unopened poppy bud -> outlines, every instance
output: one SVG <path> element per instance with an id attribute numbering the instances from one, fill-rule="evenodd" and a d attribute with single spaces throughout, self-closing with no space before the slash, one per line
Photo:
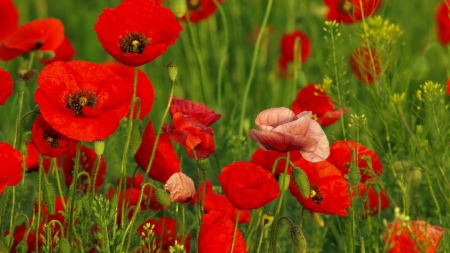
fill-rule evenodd
<path id="1" fill-rule="evenodd" d="M 178 18 L 182 18 L 186 14 L 187 10 L 187 4 L 185 0 L 172 0 L 171 3 L 171 9 L 174 14 L 174 16 Z"/>
<path id="2" fill-rule="evenodd" d="M 139 148 L 142 142 L 142 122 L 140 119 L 136 119 L 133 123 L 131 137 L 131 150 L 132 154 L 135 154 Z"/>
<path id="3" fill-rule="evenodd" d="M 65 238 L 61 238 L 58 243 L 58 251 L 56 252 L 65 253 L 70 253 L 70 245 L 67 239 Z"/>
<path id="4" fill-rule="evenodd" d="M 28 252 L 28 246 L 26 240 L 22 240 L 17 246 L 16 248 L 18 253 L 24 253 Z"/>
<path id="5" fill-rule="evenodd" d="M 304 198 L 309 198 L 310 193 L 311 191 L 309 182 L 307 176 L 304 172 L 304 171 L 297 167 L 293 167 L 292 173 L 293 179 L 294 182 L 297 187 Z"/>
<path id="6" fill-rule="evenodd" d="M 412 166 L 410 162 L 406 161 L 395 161 L 391 166 L 391 168 L 395 170 L 398 173 L 403 173 L 412 169 Z"/>
<path id="7" fill-rule="evenodd" d="M 103 155 L 105 147 L 105 142 L 102 140 L 97 140 L 99 141 L 94 141 L 94 150 L 97 156 L 99 156 Z"/>
<path id="8" fill-rule="evenodd" d="M 181 172 L 177 172 L 172 175 L 167 181 L 164 187 L 165 190 L 169 192 L 170 196 L 170 201 L 175 202 L 186 203 L 190 201 L 196 192 L 193 180 Z"/>
<path id="9" fill-rule="evenodd" d="M 361 177 L 361 175 L 358 167 L 353 165 L 351 165 L 349 171 L 348 179 L 351 186 L 354 187 L 358 185 L 360 181 Z"/>
<path id="10" fill-rule="evenodd" d="M 378 195 L 381 193 L 381 188 L 379 184 L 374 184 L 372 187 L 375 193 Z"/>
<path id="11" fill-rule="evenodd" d="M 300 227 L 299 227 L 296 225 L 293 226 L 292 226 L 290 231 L 291 239 L 292 242 L 298 251 L 298 252 L 303 253 L 307 251 L 307 244 L 306 239 L 303 232 Z"/>
<path id="12" fill-rule="evenodd" d="M 166 208 L 170 207 L 171 203 L 169 194 L 164 190 L 159 188 L 157 188 L 155 193 L 157 201 L 164 207 Z"/>
<path id="13" fill-rule="evenodd" d="M 211 167 L 210 162 L 208 158 L 204 158 L 206 159 L 202 159 L 198 161 L 198 166 L 201 171 L 204 172 L 208 171 Z"/>
<path id="14" fill-rule="evenodd" d="M 264 213 L 262 217 L 262 225 L 263 229 L 265 229 L 269 228 L 272 224 L 274 220 L 274 215 L 266 213 Z"/>
<path id="15" fill-rule="evenodd" d="M 420 186 L 422 178 L 422 173 L 419 167 L 414 167 L 411 174 L 411 185 L 412 187 L 417 189 Z"/>
<path id="16" fill-rule="evenodd" d="M 281 173 L 279 174 L 278 183 L 279 187 L 282 193 L 288 189 L 290 181 L 290 175 L 285 173 Z"/>
<path id="17" fill-rule="evenodd" d="M 311 214 L 314 220 L 318 225 L 319 227 L 324 228 L 325 224 L 324 225 L 324 221 L 321 215 L 320 214 L 320 213 L 315 212 L 311 212 Z"/>
<path id="18" fill-rule="evenodd" d="M 50 60 L 54 58 L 55 57 L 55 53 L 52 51 L 39 51 L 41 54 L 41 58 L 39 59 L 46 60 Z"/>
<path id="19" fill-rule="evenodd" d="M 170 62 L 167 67 L 168 71 L 169 77 L 172 83 L 174 83 L 176 81 L 178 72 L 178 67 L 174 62 Z"/>

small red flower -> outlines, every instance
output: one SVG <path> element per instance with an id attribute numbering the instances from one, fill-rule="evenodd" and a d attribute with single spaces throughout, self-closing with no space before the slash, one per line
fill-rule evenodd
<path id="1" fill-rule="evenodd" d="M 235 162 L 224 167 L 218 177 L 225 195 L 235 208 L 242 210 L 259 209 L 275 199 L 280 195 L 280 190 L 277 182 L 271 173 L 260 166 L 249 162 Z"/>
<path id="2" fill-rule="evenodd" d="M 341 110 L 334 108 L 334 103 L 328 95 L 324 92 L 321 84 L 309 84 L 300 90 L 297 96 L 292 105 L 292 109 L 295 114 L 299 114 L 303 111 L 312 111 L 312 114 L 315 114 L 317 118 L 316 121 L 322 126 L 327 126 L 332 124 L 341 118 Z"/>
<path id="3" fill-rule="evenodd" d="M 1 68 L 0 69 L 0 105 L 3 105 L 13 93 L 14 82 L 10 73 Z"/>
<path id="4" fill-rule="evenodd" d="M 286 153 L 282 153 L 275 151 L 264 151 L 263 149 L 259 148 L 253 153 L 251 162 L 258 165 L 271 172 L 274 164 L 277 159 L 281 157 L 286 157 Z M 286 164 L 286 160 L 280 160 L 277 165 L 276 167 L 275 174 L 273 175 L 277 176 L 281 173 L 284 173 Z M 290 161 L 296 161 L 302 158 L 303 158 L 300 153 L 299 151 L 291 151 L 290 154 Z"/>
<path id="5" fill-rule="evenodd" d="M 217 10 L 217 6 L 215 4 L 212 0 L 186 0 L 187 4 L 189 18 L 191 22 L 196 23 L 206 19 L 213 15 L 216 11 Z M 220 4 L 226 0 L 217 0 Z M 186 17 L 182 17 L 182 20 L 186 21 Z"/>
<path id="6" fill-rule="evenodd" d="M 33 143 L 30 141 L 26 143 L 27 147 L 26 157 L 25 161 L 27 169 L 27 173 L 35 171 L 38 172 L 39 168 L 39 154 L 36 148 Z M 51 158 L 47 157 L 44 157 L 43 161 L 43 165 L 45 173 L 48 173 L 52 165 L 51 164 Z M 57 157 L 56 162 L 57 166 L 60 167 L 61 165 L 61 160 Z"/>
<path id="7" fill-rule="evenodd" d="M 64 27 L 60 20 L 55 18 L 48 18 L 44 19 L 38 19 L 20 26 L 12 33 L 5 37 L 0 46 L 0 59 L 4 61 L 9 61 L 23 54 L 33 50 L 50 51 L 55 51 L 63 41 L 64 37 Z"/>
<path id="8" fill-rule="evenodd" d="M 126 82 L 120 77 L 108 69 L 97 64 L 83 61 L 72 61 L 70 62 L 55 62 L 46 66 L 39 75 L 38 82 L 39 87 L 35 93 L 35 101 L 39 106 L 41 112 L 44 118 L 54 129 L 70 138 L 77 140 L 88 141 L 103 140 L 115 132 L 119 125 L 120 120 L 129 112 L 133 90 L 132 85 Z"/>
<path id="9" fill-rule="evenodd" d="M 143 199 L 141 203 L 141 210 L 145 210 L 150 209 L 156 211 L 163 210 L 163 206 L 159 203 L 156 197 L 154 188 L 146 186 L 143 192 L 144 194 Z M 131 195 L 131 199 L 136 199 L 135 206 L 138 200 L 144 179 L 140 173 L 136 173 L 135 178 L 129 177 L 126 178 L 126 189 L 133 189 L 129 191 Z M 119 186 L 120 179 L 119 177 L 116 182 Z M 121 199 L 118 205 L 121 207 Z M 126 195 L 128 200 L 130 197 Z M 122 195 L 120 195 L 120 200 L 122 197 Z M 131 218 L 132 214 L 128 217 Z M 130 206 L 130 202 L 128 206 Z"/>
<path id="10" fill-rule="evenodd" d="M 112 9 L 107 8 L 103 11 L 94 27 L 99 41 L 107 52 L 118 61 L 125 65 L 133 67 L 142 65 L 152 61 L 166 52 L 168 46 L 174 44 L 180 33 L 183 30 L 171 11 L 155 1 L 141 0 L 124 0 L 121 4 Z"/>
<path id="11" fill-rule="evenodd" d="M 369 49 L 365 47 L 361 47 L 352 53 L 350 59 L 350 64 L 352 71 L 360 81 L 366 84 L 372 84 L 375 79 L 379 77 L 381 72 L 379 64 L 380 59 L 374 48 L 369 51 Z"/>
<path id="12" fill-rule="evenodd" d="M 0 142 L 0 194 L 3 193 L 6 186 L 13 186 L 17 185 L 22 178 L 22 168 L 23 158 L 19 150 L 14 149 L 12 146 L 4 142 Z"/>
<path id="13" fill-rule="evenodd" d="M 396 221 L 388 225 L 384 234 L 384 239 L 390 247 L 387 252 L 390 253 L 417 253 L 421 252 L 430 253 L 435 253 L 438 246 L 445 232 L 443 228 L 429 224 L 421 220 L 414 221 L 408 221 L 406 224 L 402 221 Z"/>
<path id="14" fill-rule="evenodd" d="M 216 113 L 205 105 L 197 102 L 193 102 L 188 100 L 179 99 L 173 96 L 172 102 L 170 108 L 170 113 L 173 118 L 177 112 L 181 112 L 184 115 L 189 115 L 192 121 L 199 123 L 207 127 L 210 126 L 221 118 L 221 115 Z"/>
<path id="15" fill-rule="evenodd" d="M 358 143 L 354 141 L 348 140 L 350 141 L 337 141 L 332 144 L 330 151 L 330 155 L 327 160 L 329 162 L 336 166 L 343 174 L 348 174 L 350 166 L 352 149 L 353 149 L 357 158 L 357 165 L 360 171 L 361 175 L 361 182 L 365 182 L 370 179 L 376 176 L 380 176 L 383 172 L 383 168 L 380 160 L 377 154 L 373 151 Z"/>
<path id="16" fill-rule="evenodd" d="M 47 60 L 43 59 L 39 62 L 46 65 L 56 61 L 64 61 L 66 62 L 72 60 L 75 56 L 76 52 L 74 47 L 72 43 L 70 41 L 68 37 L 64 37 L 64 39 L 58 47 L 54 50 L 55 56 L 51 59 Z"/>
<path id="17" fill-rule="evenodd" d="M 19 21 L 19 17 L 17 9 L 12 0 L 1 0 L 0 3 L 0 15 L 2 18 L 2 24 L 0 27 L 0 42 L 15 30 L 17 26 Z"/>
<path id="18" fill-rule="evenodd" d="M 94 150 L 85 146 L 81 146 L 80 154 L 79 169 L 80 174 L 83 170 L 89 174 L 91 182 L 94 180 L 95 166 L 97 156 Z M 72 152 L 66 156 L 64 160 L 63 169 L 65 176 L 66 187 L 70 187 L 73 181 L 75 168 L 74 169 L 75 164 L 76 152 Z M 97 191 L 103 183 L 105 179 L 104 178 L 106 174 L 106 165 L 103 154 L 100 161 L 100 165 L 96 179 L 95 186 L 95 191 Z M 85 192 L 88 190 L 89 183 L 87 182 L 88 178 L 82 175 L 78 179 L 77 187 Z"/>
<path id="19" fill-rule="evenodd" d="M 335 20 L 338 22 L 351 23 L 359 21 L 373 14 L 378 10 L 381 5 L 382 1 L 380 0 L 324 0 L 325 4 L 330 8 L 326 16 L 327 20 Z"/>
<path id="20" fill-rule="evenodd" d="M 450 78 L 449 78 L 446 83 L 446 90 L 448 95 L 450 95 Z"/>
<path id="21" fill-rule="evenodd" d="M 227 198 L 226 196 L 217 193 L 211 192 L 205 194 L 205 199 L 204 208 L 205 214 L 214 211 L 222 212 L 225 215 L 234 223 L 236 222 L 236 218 L 238 209 L 233 206 Z M 250 223 L 251 218 L 251 214 L 250 210 L 241 210 L 239 214 L 239 218 L 238 223 L 241 224 L 246 224 Z"/>
<path id="22" fill-rule="evenodd" d="M 312 47 L 309 39 L 307 35 L 299 30 L 296 30 L 288 34 L 283 35 L 281 43 L 281 48 L 282 58 L 286 59 L 289 62 L 294 61 L 295 58 L 299 57 L 303 63 L 310 57 Z M 299 44 L 298 51 L 298 56 L 295 56 L 295 45 L 297 39 Z"/>
<path id="23" fill-rule="evenodd" d="M 446 0 L 444 0 L 439 6 L 436 14 L 438 38 L 440 42 L 444 45 L 450 42 L 450 10 L 449 5 L 450 7 L 450 1 Z"/>
<path id="24" fill-rule="evenodd" d="M 356 186 L 358 187 L 354 193 L 354 195 L 359 195 L 359 196 L 363 202 L 365 213 L 362 217 L 367 217 L 367 215 L 375 216 L 376 214 L 390 206 L 390 204 L 386 196 L 386 191 L 383 189 L 378 195 L 374 190 L 372 185 L 369 185 L 368 191 L 367 188 L 367 183 L 363 183 Z"/>
<path id="25" fill-rule="evenodd" d="M 189 204 L 193 206 L 198 202 L 202 201 L 203 192 L 204 182 L 201 182 L 198 186 L 197 194 L 195 194 Z M 206 181 L 206 185 L 205 194 L 214 192 L 213 191 L 213 185 L 211 181 L 212 180 L 207 179 Z"/>
<path id="26" fill-rule="evenodd" d="M 44 119 L 40 114 L 34 122 L 32 126 L 32 141 L 38 152 L 43 155 L 50 157 L 60 157 L 71 152 L 75 151 L 78 141 L 71 139 L 60 133 L 51 127 Z"/>
<path id="27" fill-rule="evenodd" d="M 202 222 L 199 235 L 198 244 L 198 249 L 199 253 L 228 253 L 230 252 L 233 239 L 234 231 L 235 224 L 226 216 L 222 212 L 212 211 L 203 216 Z M 246 245 L 245 241 L 240 230 L 237 230 L 233 251 L 235 253 L 247 253 Z"/>
<path id="28" fill-rule="evenodd" d="M 348 191 L 348 183 L 339 170 L 332 164 L 326 161 L 311 163 L 304 159 L 300 159 L 294 163 L 294 165 L 304 171 L 308 178 L 311 190 L 311 194 L 308 198 L 304 198 L 294 182 L 292 175 L 289 187 L 291 194 L 296 197 L 299 202 L 303 207 L 311 212 L 321 213 L 342 216 L 348 216 L 347 209 L 350 205 L 350 199 Z"/>
<path id="29" fill-rule="evenodd" d="M 139 99 L 140 102 L 136 102 L 135 105 L 134 119 L 136 119 L 138 108 L 139 103 L 140 105 L 140 113 L 139 117 L 142 121 L 151 111 L 154 100 L 154 89 L 152 84 L 150 80 L 144 71 L 138 69 L 138 77 L 136 91 L 136 95 Z M 124 66 L 120 64 L 112 62 L 102 64 L 107 67 L 125 80 L 131 84 L 133 84 L 134 80 L 134 69 L 131 67 Z"/>
<path id="30" fill-rule="evenodd" d="M 179 171 L 180 166 L 180 162 L 168 135 L 161 133 L 153 162 L 148 176 L 153 179 L 162 183 L 166 183 L 169 178 L 175 173 Z M 142 142 L 139 148 L 134 157 L 137 163 L 145 173 L 147 169 L 150 159 L 154 144 L 156 139 L 153 127 L 150 120 L 143 134 Z"/>

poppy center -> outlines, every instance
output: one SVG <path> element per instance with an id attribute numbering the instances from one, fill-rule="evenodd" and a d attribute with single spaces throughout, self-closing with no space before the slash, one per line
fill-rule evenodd
<path id="1" fill-rule="evenodd" d="M 347 0 L 343 0 L 338 3 L 338 8 L 343 12 L 348 14 L 352 14 L 354 10 L 354 6 L 351 2 Z"/>
<path id="2" fill-rule="evenodd" d="M 139 34 L 138 32 L 128 33 L 125 37 L 124 36 L 121 40 L 120 44 L 120 48 L 123 53 L 135 53 L 139 54 L 143 53 L 143 52 L 145 48 L 149 43 L 149 39 L 143 34 Z"/>
<path id="3" fill-rule="evenodd" d="M 55 132 L 51 130 L 47 129 L 43 132 L 42 136 L 43 138 L 47 143 L 50 147 L 55 148 L 59 148 L 60 146 L 60 140 L 59 135 Z"/>
<path id="4" fill-rule="evenodd" d="M 187 0 L 187 6 L 189 10 L 194 11 L 200 9 L 201 5 L 201 1 L 199 0 Z"/>
<path id="5" fill-rule="evenodd" d="M 68 100 L 66 107 L 71 109 L 73 112 L 75 116 L 82 115 L 82 109 L 84 106 L 95 107 L 96 105 L 97 95 L 93 92 L 92 92 L 85 90 L 80 90 L 78 91 L 74 91 L 69 95 Z"/>
<path id="6" fill-rule="evenodd" d="M 319 205 L 323 202 L 324 198 L 323 193 L 322 193 L 317 185 L 311 184 L 311 189 L 310 196 L 315 203 Z"/>

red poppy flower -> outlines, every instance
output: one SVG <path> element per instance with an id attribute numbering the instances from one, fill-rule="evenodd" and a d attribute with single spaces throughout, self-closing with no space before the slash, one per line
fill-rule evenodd
<path id="1" fill-rule="evenodd" d="M 359 21 L 373 14 L 378 10 L 381 5 L 382 1 L 380 0 L 324 0 L 325 4 L 330 8 L 326 16 L 327 20 L 335 20 L 338 22 L 351 23 Z"/>
<path id="2" fill-rule="evenodd" d="M 209 157 L 215 150 L 214 137 L 213 138 L 214 132 L 211 128 L 204 125 L 200 123 L 197 123 L 193 117 L 189 115 L 185 115 L 181 112 L 176 112 L 173 116 L 171 125 L 165 123 L 163 127 L 163 131 L 170 136 L 171 139 L 180 144 L 184 146 L 190 158 L 195 158 L 200 159 Z M 195 157 L 193 151 L 195 149 Z"/>
<path id="3" fill-rule="evenodd" d="M 202 182 L 198 185 L 198 189 L 197 192 L 189 203 L 192 207 L 193 206 L 198 202 L 202 200 L 203 192 L 204 182 Z M 206 181 L 206 185 L 205 194 L 214 192 L 213 191 L 213 185 L 211 181 L 212 180 L 207 179 Z"/>
<path id="4" fill-rule="evenodd" d="M 38 172 L 39 168 L 39 154 L 36 148 L 33 143 L 30 141 L 26 143 L 27 147 L 25 163 L 27 168 L 27 172 L 31 172 L 35 171 Z M 48 173 L 52 165 L 51 164 L 51 158 L 47 157 L 44 157 L 43 161 L 43 165 L 45 173 Z M 61 160 L 57 157 L 56 162 L 58 167 L 62 166 L 61 165 Z"/>
<path id="5" fill-rule="evenodd" d="M 144 192 L 143 199 L 141 203 L 141 210 L 145 210 L 150 209 L 156 211 L 163 210 L 163 206 L 159 203 L 156 197 L 154 188 L 146 186 Z M 126 188 L 131 190 L 129 191 L 130 195 L 129 196 L 127 192 L 127 199 L 132 199 L 136 200 L 135 204 L 136 206 L 138 200 L 144 179 L 140 173 L 136 173 L 135 178 L 129 177 L 126 178 Z M 120 181 L 119 177 L 116 181 L 118 185 Z M 121 206 L 121 200 L 119 200 L 119 206 Z M 131 201 L 127 206 L 131 206 Z M 128 217 L 131 218 L 132 214 Z M 120 195 L 120 199 L 123 197 Z M 114 193 L 117 191 L 113 191 Z"/>
<path id="6" fill-rule="evenodd" d="M 91 182 L 94 180 L 95 167 L 97 156 L 94 150 L 85 146 L 82 146 L 81 149 L 79 165 L 79 173 L 83 171 L 87 172 L 89 174 Z M 66 156 L 64 160 L 63 169 L 65 176 L 65 181 L 68 188 L 72 183 L 74 175 L 73 176 L 75 162 L 76 152 L 72 152 Z M 103 183 L 105 179 L 104 178 L 106 174 L 106 164 L 104 160 L 104 156 L 102 155 L 99 168 L 98 173 L 95 184 L 95 191 L 97 191 Z M 87 181 L 87 177 L 82 175 L 78 179 L 77 187 L 85 192 L 88 190 L 89 185 Z"/>
<path id="7" fill-rule="evenodd" d="M 316 121 L 322 126 L 327 126 L 332 124 L 341 118 L 341 110 L 334 108 L 334 102 L 327 95 L 323 90 L 321 84 L 309 84 L 301 89 L 298 94 L 292 105 L 292 109 L 295 114 L 298 114 L 303 111 L 312 111 L 312 114 L 315 114 L 317 118 Z"/>
<path id="8" fill-rule="evenodd" d="M 251 162 L 258 165 L 271 172 L 272 172 L 272 168 L 276 160 L 277 159 L 281 157 L 286 157 L 286 153 L 282 153 L 275 151 L 264 151 L 263 149 L 259 148 L 253 153 Z M 277 165 L 276 168 L 275 172 L 275 176 L 277 176 L 281 173 L 284 173 L 286 164 L 286 160 L 280 160 Z M 301 152 L 295 151 L 291 151 L 290 154 L 290 161 L 296 161 L 302 158 L 303 158 L 300 153 Z"/>
<path id="9" fill-rule="evenodd" d="M 206 19 L 213 15 L 216 11 L 217 10 L 217 6 L 215 4 L 212 0 L 186 0 L 187 4 L 187 13 L 191 22 L 196 23 Z M 220 4 L 226 0 L 217 0 Z M 182 20 L 186 21 L 186 17 L 182 17 Z"/>
<path id="10" fill-rule="evenodd" d="M 5 37 L 0 46 L 0 59 L 4 61 L 9 61 L 23 54 L 33 50 L 50 51 L 55 51 L 62 42 L 64 38 L 64 27 L 60 20 L 55 18 L 38 19 L 20 26 L 12 33 Z"/>
<path id="11" fill-rule="evenodd" d="M 54 50 L 55 55 L 52 59 L 46 60 L 44 59 L 40 60 L 41 63 L 46 65 L 56 61 L 64 61 L 66 62 L 72 60 L 75 56 L 76 52 L 74 47 L 72 43 L 70 41 L 68 37 L 64 37 L 64 38 L 60 45 Z"/>
<path id="12" fill-rule="evenodd" d="M 14 5 L 14 1 L 10 0 L 1 0 L 0 3 L 0 15 L 2 18 L 2 24 L 0 27 L 0 42 L 15 30 L 18 24 L 19 18 L 18 12 L 16 6 Z"/>
<path id="13" fill-rule="evenodd" d="M 22 178 L 22 165 L 23 159 L 20 151 L 15 149 L 9 144 L 4 142 L 0 142 L 0 194 L 2 193 L 6 186 L 15 186 Z"/>
<path id="14" fill-rule="evenodd" d="M 370 179 L 377 175 L 379 176 L 383 173 L 383 168 L 381 162 L 379 158 L 375 152 L 358 143 L 354 141 L 348 140 L 350 141 L 337 141 L 333 143 L 330 149 L 330 155 L 327 160 L 329 162 L 336 166 L 343 174 L 348 174 L 350 166 L 352 148 L 354 151 L 357 155 L 357 165 L 360 171 L 361 175 L 361 182 L 365 182 Z M 371 160 L 371 165 L 369 166 L 370 162 Z"/>
<path id="15" fill-rule="evenodd" d="M 221 118 L 221 115 L 216 113 L 205 105 L 197 102 L 193 102 L 188 100 L 179 99 L 173 96 L 172 102 L 170 108 L 170 113 L 173 118 L 177 112 L 181 112 L 184 115 L 189 115 L 192 121 L 199 123 L 207 127 L 211 126 L 214 123 Z"/>
<path id="16" fill-rule="evenodd" d="M 358 187 L 354 193 L 355 196 L 357 193 L 362 200 L 364 206 L 365 214 L 362 216 L 365 217 L 369 215 L 373 216 L 377 214 L 381 211 L 385 209 L 390 206 L 390 204 L 386 196 L 386 192 L 384 189 L 379 193 L 381 194 L 377 194 L 373 188 L 372 185 L 369 185 L 369 189 L 367 191 L 367 185 L 365 182 L 364 184 L 360 184 L 356 187 Z"/>
<path id="17" fill-rule="evenodd" d="M 132 85 L 126 82 L 120 77 L 106 68 L 97 64 L 83 61 L 72 61 L 70 62 L 55 62 L 46 66 L 39 75 L 38 82 L 39 87 L 35 93 L 35 101 L 39 106 L 41 113 L 45 119 L 54 129 L 72 139 L 92 142 L 96 140 L 103 140 L 115 132 L 119 125 L 120 120 L 129 112 L 133 90 Z"/>
<path id="18" fill-rule="evenodd" d="M 107 8 L 103 11 L 94 27 L 99 41 L 107 52 L 118 61 L 125 65 L 133 67 L 142 65 L 152 61 L 166 52 L 167 48 L 174 43 L 179 36 L 179 33 L 183 30 L 171 11 L 155 1 L 141 0 L 124 0 L 121 4 L 112 9 Z"/>
<path id="19" fill-rule="evenodd" d="M 445 232 L 443 228 L 429 224 L 424 221 L 417 220 L 415 221 L 410 221 L 405 224 L 403 221 L 396 221 L 388 225 L 384 234 L 384 239 L 390 247 L 387 252 L 390 253 L 419 253 L 417 252 L 435 253 L 438 246 Z"/>
<path id="20" fill-rule="evenodd" d="M 447 81 L 446 86 L 447 94 L 450 95 L 450 77 Z"/>
<path id="21" fill-rule="evenodd" d="M 14 82 L 10 73 L 1 68 L 0 69 L 0 105 L 3 105 L 13 93 Z"/>
<path id="22" fill-rule="evenodd" d="M 154 159 L 148 176 L 153 179 L 160 182 L 164 183 L 175 173 L 179 171 L 180 166 L 180 162 L 168 135 L 162 132 L 158 141 L 157 147 Z M 154 144 L 156 139 L 151 121 L 150 120 L 143 134 L 142 142 L 134 157 L 137 163 L 142 169 L 145 172 L 147 169 L 150 159 Z"/>
<path id="23" fill-rule="evenodd" d="M 235 223 L 231 222 L 229 218 L 222 213 L 217 211 L 212 211 L 203 216 L 202 222 L 199 235 L 198 244 L 198 253 L 208 253 L 212 252 L 219 253 L 228 253 L 230 252 L 233 239 Z M 247 253 L 246 245 L 245 241 L 240 230 L 237 230 L 236 236 L 234 244 L 233 252 L 238 253 Z"/>
<path id="24" fill-rule="evenodd" d="M 233 206 L 241 210 L 257 209 L 264 206 L 275 199 L 280 195 L 280 190 L 277 182 L 271 173 L 260 166 L 249 162 L 235 162 L 226 166 L 222 169 L 222 173 L 217 176 L 221 184 L 224 193 Z"/>
<path id="25" fill-rule="evenodd" d="M 281 48 L 282 58 L 286 59 L 289 62 L 294 60 L 297 56 L 295 56 L 295 44 L 297 39 L 299 40 L 298 57 L 304 62 L 309 58 L 311 51 L 311 44 L 309 39 L 307 35 L 302 32 L 298 30 L 296 30 L 291 33 L 283 35 L 281 43 Z"/>
<path id="26" fill-rule="evenodd" d="M 311 163 L 304 159 L 300 159 L 294 163 L 294 165 L 304 171 L 308 178 L 311 189 L 311 194 L 308 198 L 304 198 L 294 182 L 292 175 L 289 187 L 289 189 L 292 195 L 295 196 L 302 206 L 311 212 L 321 213 L 342 216 L 348 216 L 347 209 L 350 205 L 350 199 L 348 191 L 348 183 L 339 170 L 332 164 L 326 161 Z"/>
<path id="27" fill-rule="evenodd" d="M 205 198 L 204 209 L 205 213 L 208 213 L 212 211 L 216 211 L 221 212 L 225 215 L 234 223 L 235 223 L 238 210 L 229 201 L 226 196 L 217 193 L 211 192 L 205 194 Z M 250 210 L 241 210 L 239 214 L 239 218 L 238 223 L 241 224 L 246 224 L 250 223 L 251 218 L 251 214 Z"/>
<path id="28" fill-rule="evenodd" d="M 450 15 L 450 10 L 449 5 L 450 7 L 450 1 L 446 0 L 448 1 L 444 1 L 439 5 L 436 16 L 438 32 L 438 38 L 440 42 L 444 45 L 450 42 L 450 20 L 449 13 Z"/>
<path id="29" fill-rule="evenodd" d="M 379 64 L 380 59 L 374 48 L 369 51 L 369 49 L 365 47 L 361 47 L 352 53 L 350 59 L 350 64 L 352 71 L 360 81 L 366 84 L 370 84 L 374 82 L 375 78 L 379 77 L 381 72 Z"/>
<path id="30" fill-rule="evenodd" d="M 136 94 L 140 101 L 135 103 L 135 107 L 134 118 L 135 120 L 137 113 L 139 103 L 140 105 L 140 113 L 139 117 L 142 121 L 151 111 L 154 100 L 154 89 L 152 84 L 150 80 L 143 70 L 138 70 L 138 74 L 137 87 Z M 130 67 L 124 66 L 120 64 L 112 62 L 108 62 L 103 64 L 103 66 L 107 67 L 125 80 L 131 84 L 133 84 L 134 80 L 134 69 Z"/>
<path id="31" fill-rule="evenodd" d="M 60 157 L 71 152 L 75 151 L 78 141 L 69 138 L 53 129 L 44 119 L 41 114 L 40 114 L 33 123 L 32 128 L 32 140 L 34 145 L 39 153 L 46 156 L 53 157 Z"/>

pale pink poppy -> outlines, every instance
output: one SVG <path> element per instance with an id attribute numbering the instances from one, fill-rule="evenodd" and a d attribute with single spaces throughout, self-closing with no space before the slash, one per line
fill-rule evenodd
<path id="1" fill-rule="evenodd" d="M 256 117 L 255 122 L 259 130 L 250 130 L 249 135 L 253 140 L 257 141 L 263 150 L 268 151 L 288 152 L 289 151 L 298 150 L 305 159 L 311 162 L 317 162 L 325 160 L 329 155 L 330 152 L 329 143 L 323 130 L 317 122 L 311 118 L 312 114 L 311 111 L 304 111 L 297 115 L 289 109 L 284 107 L 267 109 L 263 111 Z"/>
<path id="2" fill-rule="evenodd" d="M 175 202 L 186 203 L 190 201 L 196 192 L 193 180 L 181 172 L 177 172 L 172 175 L 167 181 L 164 187 L 165 190 L 169 192 L 170 196 L 171 202 Z"/>

